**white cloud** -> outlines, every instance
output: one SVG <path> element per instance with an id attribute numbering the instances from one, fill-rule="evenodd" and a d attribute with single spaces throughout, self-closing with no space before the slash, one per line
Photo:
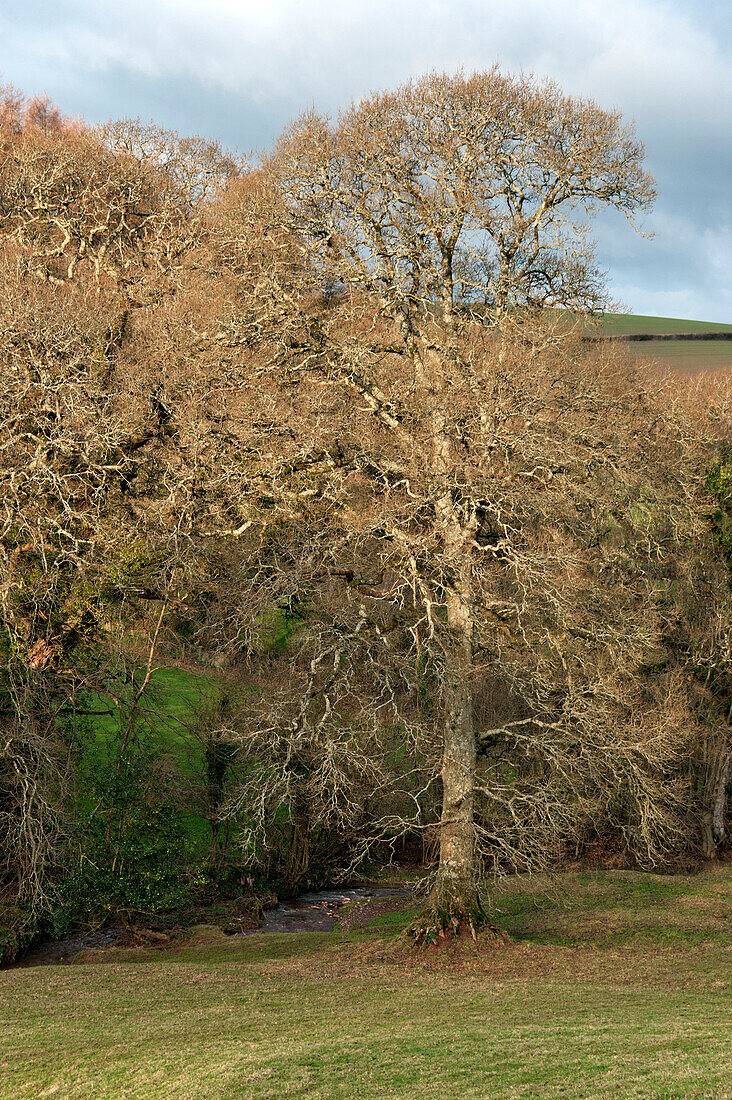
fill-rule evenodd
<path id="1" fill-rule="evenodd" d="M 6 30 L 23 70 L 46 59 L 52 68 L 61 58 L 98 71 L 106 65 L 124 65 L 147 76 L 188 78 L 247 95 L 255 87 L 261 97 L 290 98 L 294 112 L 314 97 L 323 108 L 333 108 L 376 87 L 397 82 L 426 68 L 484 67 L 498 59 L 510 68 L 532 69 L 555 77 L 571 91 L 591 94 L 630 113 L 639 113 L 671 127 L 690 118 L 703 127 L 709 126 L 709 102 L 720 101 L 731 86 L 725 51 L 711 30 L 702 30 L 692 12 L 680 4 L 653 0 L 614 0 L 613 4 L 590 0 L 518 0 L 431 0 L 291 0 L 128 0 L 127 4 L 51 2 L 47 23 L 5 18 Z M 21 61 L 20 45 L 29 53 L 31 66 Z"/>
<path id="2" fill-rule="evenodd" d="M 286 120 L 312 104 L 331 113 L 374 88 L 391 86 L 428 69 L 483 68 L 498 60 L 506 69 L 524 69 L 555 78 L 569 93 L 589 95 L 635 119 L 662 196 L 650 225 L 659 234 L 651 249 L 617 225 L 613 230 L 601 225 L 600 254 L 619 268 L 618 281 L 634 287 L 629 271 L 635 263 L 646 281 L 663 272 L 665 282 L 675 274 L 682 294 L 691 270 L 714 272 L 706 287 L 709 314 L 729 307 L 729 295 L 716 282 L 729 282 L 720 223 L 727 209 L 732 139 L 732 80 L 728 63 L 730 37 L 725 5 L 681 0 L 364 0 L 128 0 L 123 6 L 104 0 L 28 0 L 12 14 L 0 13 L 0 71 L 29 92 L 46 88 L 65 108 L 91 116 L 137 113 L 186 129 L 209 132 L 243 148 L 271 141 Z"/>

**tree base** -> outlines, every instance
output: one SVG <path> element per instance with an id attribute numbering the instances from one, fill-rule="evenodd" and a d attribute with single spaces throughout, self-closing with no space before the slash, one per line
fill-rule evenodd
<path id="1" fill-rule="evenodd" d="M 457 937 L 468 937 L 477 942 L 478 935 L 499 939 L 505 939 L 502 933 L 488 921 L 476 889 L 472 887 L 458 894 L 453 890 L 446 891 L 437 883 L 425 907 L 406 929 L 406 935 L 417 945 L 442 945 Z"/>
<path id="2" fill-rule="evenodd" d="M 485 919 L 478 924 L 474 922 L 454 921 L 446 925 L 443 921 L 427 911 L 422 911 L 406 929 L 406 936 L 416 946 L 423 947 L 442 948 L 455 941 L 467 942 L 471 940 L 477 944 L 489 940 L 499 943 L 509 942 L 506 934 Z"/>

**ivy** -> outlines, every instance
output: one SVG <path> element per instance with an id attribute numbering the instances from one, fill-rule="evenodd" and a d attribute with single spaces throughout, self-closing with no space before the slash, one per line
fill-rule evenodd
<path id="1" fill-rule="evenodd" d="M 710 516 L 713 542 L 716 552 L 726 561 L 730 571 L 730 583 L 732 587 L 732 461 L 729 455 L 724 454 L 721 460 L 715 463 L 708 473 L 705 484 L 715 502 L 715 506 Z"/>

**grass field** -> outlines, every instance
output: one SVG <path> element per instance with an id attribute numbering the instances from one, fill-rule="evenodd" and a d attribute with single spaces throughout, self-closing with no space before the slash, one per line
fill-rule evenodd
<path id="1" fill-rule="evenodd" d="M 732 366 L 732 341 L 650 341 L 636 342 L 623 345 L 632 356 L 645 361 L 653 360 L 682 374 L 695 374 L 708 371 L 729 370 Z"/>
<path id="2" fill-rule="evenodd" d="M 728 867 L 690 877 L 613 872 L 508 880 L 493 898 L 491 918 L 513 935 L 511 942 L 451 945 L 439 951 L 411 949 L 396 934 L 408 913 L 378 918 L 365 930 L 341 934 L 254 935 L 218 947 L 108 953 L 102 963 L 5 971 L 0 989 L 0 1096 L 5 1100 L 37 1097 L 154 1100 L 305 1097 L 325 1099 L 399 1097 L 409 1100 L 509 1100 L 513 1098 L 664 1099 L 732 1097 L 732 869 Z"/>
<path id="3" fill-rule="evenodd" d="M 700 333 L 720 331 L 732 332 L 732 322 L 728 324 L 631 314 L 606 313 L 603 320 L 602 330 L 609 335 L 667 334 L 684 333 Z"/>
<path id="4" fill-rule="evenodd" d="M 162 747 L 174 755 L 189 754 L 191 743 L 191 730 L 195 726 L 198 715 L 213 707 L 221 693 L 221 685 L 213 675 L 206 676 L 177 668 L 160 668 L 153 671 L 149 684 L 140 702 L 138 711 L 140 735 L 144 741 L 152 737 L 156 747 Z M 91 709 L 102 711 L 109 709 L 113 713 L 96 715 L 88 721 L 100 756 L 107 756 L 119 740 L 120 718 L 105 696 L 90 693 L 85 703 Z M 111 681 L 110 687 L 118 697 L 128 701 L 131 696 L 131 688 Z"/>
<path id="5" fill-rule="evenodd" d="M 223 692 L 221 678 L 176 668 L 163 667 L 154 671 L 138 707 L 133 738 L 164 762 L 167 774 L 175 774 L 182 784 L 205 783 L 205 745 L 199 728 L 209 715 L 215 721 L 215 708 Z M 121 730 L 119 714 L 104 695 L 89 692 L 83 703 L 83 709 L 102 712 L 88 717 L 77 763 L 80 784 L 76 794 L 78 807 L 89 808 L 96 804 L 99 792 L 89 785 L 88 773 L 101 765 L 112 763 L 119 749 Z M 198 811 L 181 812 L 180 819 L 192 845 L 205 846 L 208 840 L 209 824 Z M 132 692 L 130 685 L 111 681 L 110 688 L 119 699 L 129 702 Z"/>
<path id="6" fill-rule="evenodd" d="M 646 340 L 648 341 L 623 343 L 623 348 L 632 357 L 645 362 L 653 361 L 680 374 L 689 375 L 712 371 L 727 371 L 732 369 L 732 340 L 701 340 L 687 341 Z M 629 314 L 617 314 L 607 313 L 598 332 L 605 335 L 620 335 L 697 333 L 732 332 L 732 324 L 721 324 L 673 318 L 663 318 Z"/>

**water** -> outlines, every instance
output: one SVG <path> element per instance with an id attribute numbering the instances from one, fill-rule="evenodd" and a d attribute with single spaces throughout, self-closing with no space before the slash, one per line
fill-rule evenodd
<path id="1" fill-rule="evenodd" d="M 339 912 L 343 905 L 353 900 L 367 900 L 396 895 L 406 895 L 410 893 L 407 888 L 391 886 L 387 887 L 365 887 L 343 888 L 339 890 L 327 890 L 305 894 L 281 904 L 275 909 L 265 912 L 263 925 L 258 929 L 247 931 L 244 935 L 272 932 L 333 931 L 339 919 Z"/>
<path id="2" fill-rule="evenodd" d="M 332 932 L 338 922 L 341 909 L 346 903 L 357 900 L 368 900 L 397 895 L 409 895 L 411 891 L 404 887 L 386 886 L 382 887 L 347 887 L 304 894 L 265 912 L 262 926 L 237 935 L 246 935 L 277 932 L 293 933 L 311 931 Z M 63 964 L 80 952 L 114 946 L 127 939 L 127 930 L 121 925 L 95 931 L 75 932 L 56 940 L 41 941 L 12 965 L 18 967 Z"/>
<path id="3" fill-rule="evenodd" d="M 101 930 L 71 933 L 56 940 L 44 939 L 39 942 L 11 965 L 15 967 L 26 967 L 42 965 L 53 965 L 66 963 L 73 956 L 87 950 L 100 949 L 117 945 L 127 932 L 121 924 Z"/>

